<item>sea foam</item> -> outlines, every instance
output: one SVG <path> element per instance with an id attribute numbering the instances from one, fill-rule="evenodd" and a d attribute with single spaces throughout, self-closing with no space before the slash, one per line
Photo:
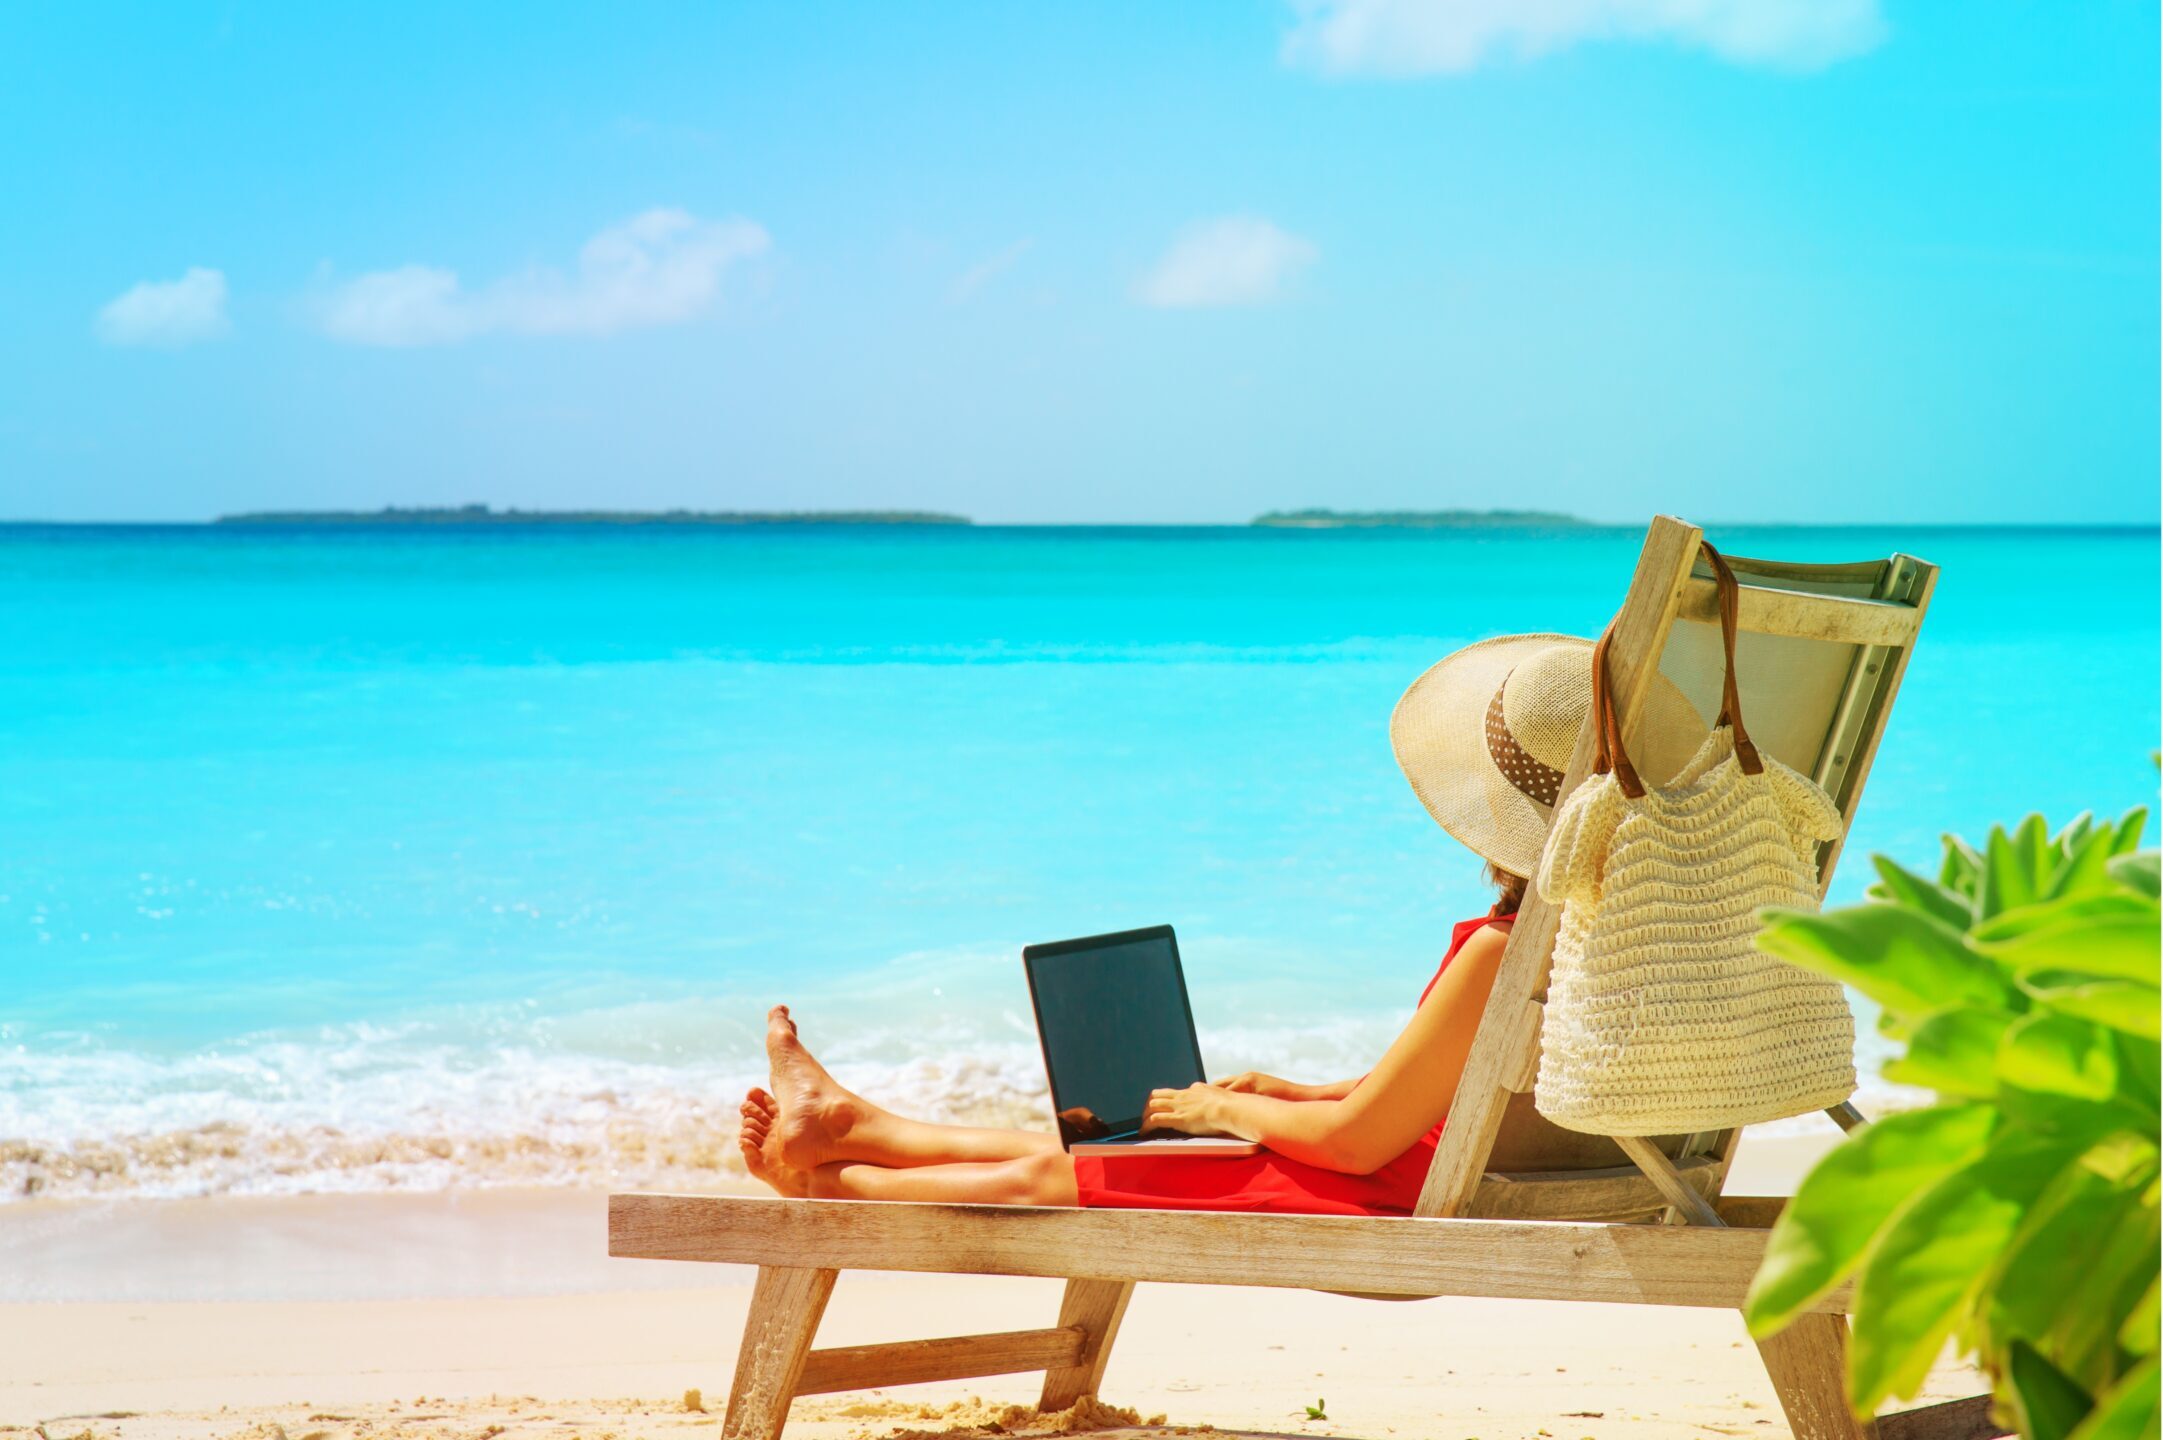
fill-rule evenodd
<path id="1" fill-rule="evenodd" d="M 682 1185 L 745 1172 L 736 1146 L 737 1110 L 747 1088 L 767 1081 L 763 1065 L 748 1054 L 692 1064 L 639 1062 L 518 1047 L 461 1049 L 394 1030 L 326 1032 L 312 1042 L 273 1037 L 162 1061 L 122 1052 L 32 1053 L 26 1046 L 0 1052 L 0 1200 L 69 1195 L 201 1196 L 529 1185 L 588 1187 Z M 932 1120 L 1043 1129 L 1050 1117 L 1040 1062 L 1028 1048 L 1012 1044 L 958 1057 L 843 1066 L 846 1081 L 879 1103 Z"/>
<path id="2" fill-rule="evenodd" d="M 326 1027 L 307 1035 L 261 1035 L 187 1054 L 156 1057 L 82 1041 L 58 1049 L 17 1043 L 0 1050 L 0 1203 L 40 1197 L 183 1197 L 529 1186 L 686 1188 L 745 1175 L 737 1145 L 738 1107 L 747 1088 L 767 1083 L 763 1057 L 740 1043 L 704 1057 L 639 1058 L 564 1047 L 563 1031 L 623 1038 L 625 1017 L 613 1012 L 530 1022 L 521 1039 L 454 1037 L 440 1022 Z M 897 1112 L 939 1122 L 1048 1130 L 1050 1107 L 1040 1054 L 1014 1016 L 999 1016 L 982 1026 L 951 1016 L 939 1030 L 859 1028 L 838 1036 L 827 1055 L 842 1082 Z M 1249 1023 L 1204 1030 L 1202 1043 L 1222 1074 L 1253 1067 L 1312 1080 L 1358 1074 L 1384 1049 L 1400 1017 L 1380 1014 L 1290 1026 Z M 1907 1105 L 1919 1098 L 1869 1078 L 1861 1102 L 1868 1112 Z"/>

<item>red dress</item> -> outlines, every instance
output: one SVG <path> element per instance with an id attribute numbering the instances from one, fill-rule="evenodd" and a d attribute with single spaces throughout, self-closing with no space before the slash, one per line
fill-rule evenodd
<path id="1" fill-rule="evenodd" d="M 1356 1215 L 1408 1215 L 1413 1212 L 1443 1128 L 1439 1124 L 1412 1147 L 1371 1174 L 1353 1175 L 1323 1169 L 1264 1150 L 1252 1156 L 1105 1155 L 1085 1154 L 1073 1157 L 1079 1200 L 1083 1207 Z M 1421 996 L 1422 1003 L 1465 943 L 1483 927 L 1515 919 L 1513 915 L 1484 917 L 1456 924 L 1448 952 Z"/>

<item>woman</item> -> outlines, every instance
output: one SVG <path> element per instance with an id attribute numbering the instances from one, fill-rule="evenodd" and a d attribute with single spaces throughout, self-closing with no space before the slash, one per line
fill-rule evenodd
<path id="1" fill-rule="evenodd" d="M 1372 1215 L 1412 1212 L 1463 1070 L 1529 874 L 1534 874 L 1563 775 L 1590 704 L 1590 641 L 1543 633 L 1484 641 L 1448 656 L 1415 681 L 1392 714 L 1391 739 L 1398 761 L 1421 801 L 1447 832 L 1483 858 L 1500 895 L 1488 915 L 1462 922 L 1408 1024 L 1366 1075 L 1325 1085 L 1304 1085 L 1257 1073 L 1151 1094 L 1144 1114 L 1145 1128 L 1243 1138 L 1265 1147 L 1253 1156 L 1068 1155 L 1050 1134 L 938 1125 L 898 1116 L 843 1088 L 810 1053 L 785 1005 L 769 1014 L 770 1089 L 750 1090 L 742 1107 L 741 1149 L 751 1173 L 784 1195 L 863 1199 Z M 1695 739 L 1704 725 L 1677 690 L 1661 686 L 1652 697 L 1650 735 Z M 1679 768 L 1690 747 L 1677 741 L 1639 767 L 1654 784 Z"/>

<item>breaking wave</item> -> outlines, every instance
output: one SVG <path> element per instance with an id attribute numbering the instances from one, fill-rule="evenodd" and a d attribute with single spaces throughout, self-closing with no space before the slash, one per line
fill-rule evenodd
<path id="1" fill-rule="evenodd" d="M 766 1078 L 750 1057 L 689 1067 L 520 1050 L 481 1053 L 413 1044 L 394 1033 L 329 1035 L 314 1044 L 279 1039 L 163 1061 L 118 1053 L 34 1054 L 24 1047 L 0 1053 L 0 1197 L 103 1195 L 186 1196 L 532 1185 L 590 1187 L 682 1185 L 745 1173 L 735 1146 L 738 1106 L 746 1088 Z M 1009 1053 L 846 1068 L 849 1081 L 878 1102 L 935 1120 L 1044 1129 L 1048 1113 L 1040 1062 L 1022 1046 Z"/>
<path id="2" fill-rule="evenodd" d="M 766 1080 L 755 1010 L 733 1002 L 691 1000 L 544 1017 L 520 1008 L 257 1035 L 176 1053 L 153 1054 L 82 1035 L 0 1036 L 0 1203 L 40 1197 L 179 1197 L 525 1186 L 686 1188 L 744 1179 L 736 1144 L 737 1108 L 747 1087 Z M 993 1009 L 961 1014 L 945 1008 L 937 987 L 898 985 L 810 1011 L 822 1018 L 807 1034 L 843 1082 L 901 1113 L 947 1122 L 1046 1130 L 1050 1113 L 1041 1060 L 1028 1017 Z M 1380 1054 L 1404 1016 L 1395 1007 L 1314 1021 L 1282 995 L 1271 1009 L 1202 1030 L 1203 1051 L 1219 1074 L 1255 1067 L 1310 1080 L 1357 1074 Z M 1867 1076 L 1865 1110 L 1914 1102 Z M 1865 1028 L 1865 1070 L 1876 1040 Z"/>

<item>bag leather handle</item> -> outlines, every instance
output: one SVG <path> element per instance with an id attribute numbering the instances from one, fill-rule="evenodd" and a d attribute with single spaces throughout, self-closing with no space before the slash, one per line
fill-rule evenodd
<path id="1" fill-rule="evenodd" d="M 1736 670 L 1736 650 L 1739 627 L 1739 585 L 1725 558 L 1709 543 L 1701 540 L 1701 548 L 1714 569 L 1725 657 L 1723 706 L 1716 724 L 1731 726 L 1736 754 L 1745 773 L 1762 774 L 1763 761 L 1744 726 Z"/>
<path id="2" fill-rule="evenodd" d="M 1735 753 L 1743 773 L 1756 775 L 1763 772 L 1763 760 L 1744 726 L 1735 668 L 1735 658 L 1739 620 L 1739 584 L 1725 558 L 1708 542 L 1701 541 L 1701 548 L 1714 573 L 1725 662 L 1721 710 L 1716 725 L 1732 728 Z M 1607 658 L 1616 627 L 1612 620 L 1595 647 L 1592 660 L 1592 717 L 1595 729 L 1594 774 L 1613 773 L 1626 798 L 1643 797 L 1646 789 L 1624 747 L 1619 719 L 1613 703 Z"/>

